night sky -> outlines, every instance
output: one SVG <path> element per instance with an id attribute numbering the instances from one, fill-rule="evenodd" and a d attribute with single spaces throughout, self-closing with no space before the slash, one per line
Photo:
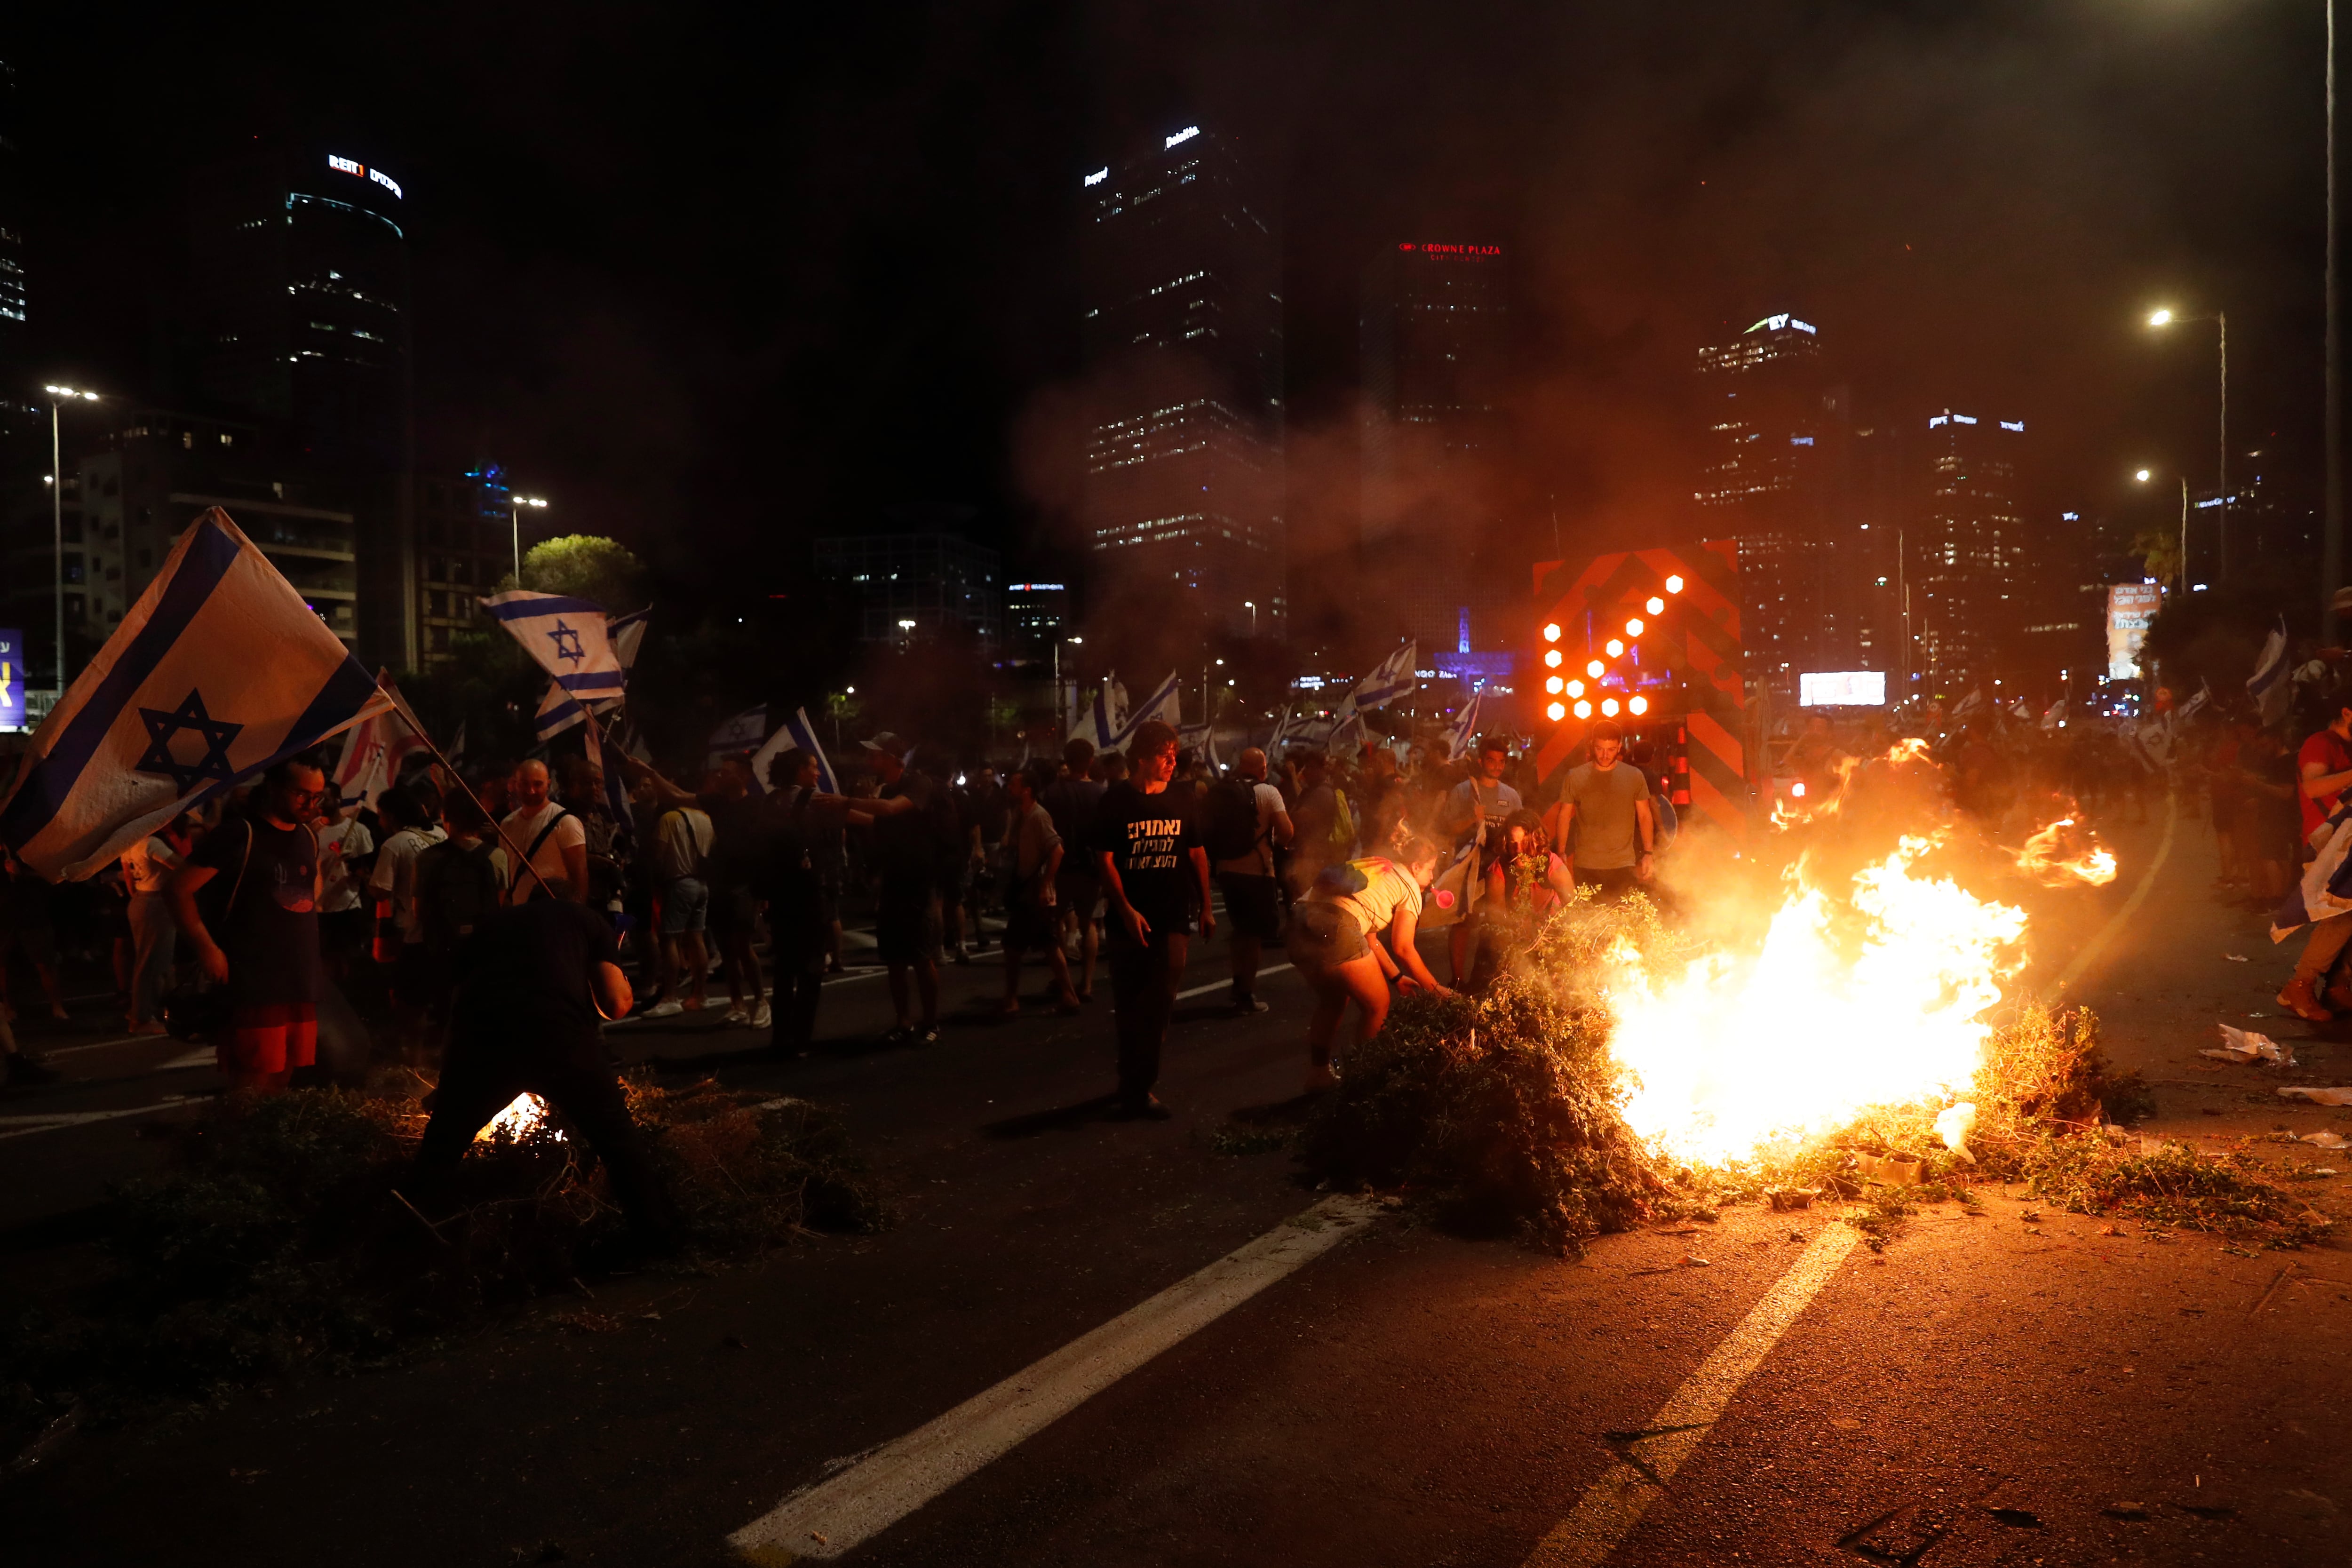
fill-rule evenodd
<path id="1" fill-rule="evenodd" d="M 2139 321 L 2153 304 L 2231 312 L 2235 426 L 2316 504 L 2322 195 L 2322 7 L 2264 0 L 1875 5 L 1374 4 L 1017 5 L 971 1 L 924 8 L 418 5 L 396 9 L 19 7 L 11 45 L 23 89 L 37 368 L 131 393 L 151 391 L 158 301 L 169 297 L 180 174 L 211 151 L 272 132 L 338 141 L 403 181 L 414 247 L 420 453 L 431 461 L 496 459 L 561 506 L 551 523 L 622 536 L 677 582 L 721 595 L 788 588 L 807 534 L 876 526 L 885 506 L 938 500 L 979 508 L 978 531 L 1042 568 L 1067 532 L 1067 409 L 1077 374 L 1076 222 L 1080 174 L 1173 125 L 1215 122 L 1262 151 L 1278 184 L 1286 237 L 1293 554 L 1308 601 L 1339 581 L 1354 525 L 1356 287 L 1365 259 L 1397 238 L 1502 243 L 1512 258 L 1521 356 L 1515 453 L 1491 478 L 1509 526 L 1546 554 L 1554 497 L 1572 548 L 1687 531 L 1690 364 L 1698 343 L 1780 309 L 1816 321 L 1866 420 L 1956 405 L 2030 422 L 2033 516 L 2122 505 L 2127 469 L 2147 462 L 2211 483 L 2211 329 L 2151 335 Z"/>

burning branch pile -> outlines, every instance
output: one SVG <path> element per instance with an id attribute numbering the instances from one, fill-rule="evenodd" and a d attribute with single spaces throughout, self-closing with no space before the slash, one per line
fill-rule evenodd
<path id="1" fill-rule="evenodd" d="M 1809 825 L 1814 836 L 1784 870 L 1777 904 L 1748 888 L 1717 889 L 1713 915 L 1762 910 L 1745 923 L 1718 918 L 1715 941 L 1664 922 L 1643 898 L 1613 907 L 1580 899 L 1514 941 L 1500 983 L 1478 999 L 1402 1001 L 1381 1036 L 1348 1058 L 1342 1085 L 1312 1110 L 1300 1147 L 1310 1168 L 1331 1181 L 1406 1188 L 1454 1226 L 1489 1232 L 1516 1226 L 1547 1248 L 1571 1253 L 1594 1235 L 1727 1201 L 1858 1199 L 1877 1181 L 1940 1196 L 1985 1180 L 2029 1181 L 2056 1203 L 2290 1245 L 2313 1236 L 2311 1215 L 2244 1158 L 2127 1152 L 2118 1126 L 2151 1109 L 2137 1076 L 2112 1074 L 2087 1011 L 2053 1012 L 2007 995 L 2025 960 L 2026 914 L 1962 886 L 1963 869 L 1982 867 L 2050 886 L 2103 884 L 2116 876 L 2115 857 L 2073 820 L 2055 821 L 2018 850 L 1969 858 L 1950 847 L 1951 834 L 1888 793 L 1864 803 L 1881 836 L 1874 850 L 1855 820 Z"/>
<path id="2" fill-rule="evenodd" d="M 488 1308 L 563 1288 L 617 1256 L 623 1226 L 598 1167 L 545 1116 L 512 1115 L 461 1164 L 457 1211 L 430 1223 L 397 1192 L 427 1119 L 413 1101 L 330 1090 L 305 1090 L 223 1108 L 185 1130 L 171 1173 L 111 1197 L 108 1237 L 113 1267 L 68 1303 L 18 1307 L 0 1325 L 0 1388 L 14 1388 L 15 1417 L 35 1415 L 65 1389 L 80 1395 L 190 1394 L 315 1363 L 346 1366 L 382 1357 L 406 1341 L 463 1326 Z M 701 1246 L 714 1251 L 758 1249 L 810 1230 L 860 1232 L 881 1228 L 887 1217 L 834 1116 L 804 1102 L 763 1106 L 765 1097 L 704 1083 L 671 1092 L 641 1077 L 628 1082 L 628 1099 L 663 1175 Z"/>

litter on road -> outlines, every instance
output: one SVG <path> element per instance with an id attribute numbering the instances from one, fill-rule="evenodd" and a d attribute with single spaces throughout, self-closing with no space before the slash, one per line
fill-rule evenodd
<path id="1" fill-rule="evenodd" d="M 2200 1050 L 2200 1056 L 2242 1064 L 2262 1061 L 2290 1067 L 2297 1065 L 2291 1046 L 2283 1046 L 2263 1034 L 2221 1024 L 2217 1026 L 2223 1041 L 2221 1047 Z"/>
<path id="2" fill-rule="evenodd" d="M 2335 1107 L 2352 1106 L 2352 1087 L 2334 1087 L 2283 1086 L 2274 1090 L 2277 1095 L 2284 1098 L 2300 1098 L 2317 1104 Z"/>

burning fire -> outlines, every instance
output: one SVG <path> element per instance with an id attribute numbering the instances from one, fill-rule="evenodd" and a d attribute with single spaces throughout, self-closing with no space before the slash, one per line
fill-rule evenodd
<path id="1" fill-rule="evenodd" d="M 2022 963 L 2023 911 L 1979 899 L 1949 879 L 1916 876 L 1911 868 L 1937 841 L 1908 836 L 1883 860 L 1864 868 L 1841 897 L 1808 882 L 1801 865 L 1790 874 L 1790 891 L 1754 955 L 1709 954 L 1664 981 L 1653 979 L 1628 943 L 1614 954 L 1607 997 L 1615 1020 L 1612 1051 L 1637 1080 L 1624 1112 L 1636 1131 L 1680 1159 L 1717 1163 L 1751 1156 L 1774 1142 L 1829 1133 L 1869 1106 L 1951 1096 L 1970 1084 L 1991 1029 L 1986 1016 Z"/>
<path id="2" fill-rule="evenodd" d="M 2060 818 L 2029 838 L 2016 857 L 2017 868 L 2048 887 L 2064 887 L 2079 882 L 2100 887 L 2112 882 L 2117 874 L 2116 858 L 2071 816 Z"/>
<path id="3" fill-rule="evenodd" d="M 490 1142 L 502 1133 L 510 1140 L 520 1141 L 540 1130 L 547 1121 L 548 1107 L 537 1095 L 526 1092 L 517 1096 L 476 1134 L 476 1142 Z M 563 1136 L 559 1130 L 553 1135 L 560 1139 Z"/>

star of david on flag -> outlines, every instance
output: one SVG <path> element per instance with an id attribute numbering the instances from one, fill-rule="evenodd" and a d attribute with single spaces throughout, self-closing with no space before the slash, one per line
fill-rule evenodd
<path id="1" fill-rule="evenodd" d="M 16 784 L 0 805 L 0 835 L 34 870 L 49 879 L 87 878 L 180 812 L 200 805 L 283 757 L 311 748 L 391 704 L 304 598 L 218 508 L 199 516 L 181 536 L 159 573 L 37 731 Z"/>
<path id="2" fill-rule="evenodd" d="M 608 633 L 607 618 L 601 605 L 575 597 L 514 589 L 479 600 L 483 609 L 504 626 L 528 653 L 572 697 L 584 700 L 621 695 L 624 685 L 624 668 Z"/>

